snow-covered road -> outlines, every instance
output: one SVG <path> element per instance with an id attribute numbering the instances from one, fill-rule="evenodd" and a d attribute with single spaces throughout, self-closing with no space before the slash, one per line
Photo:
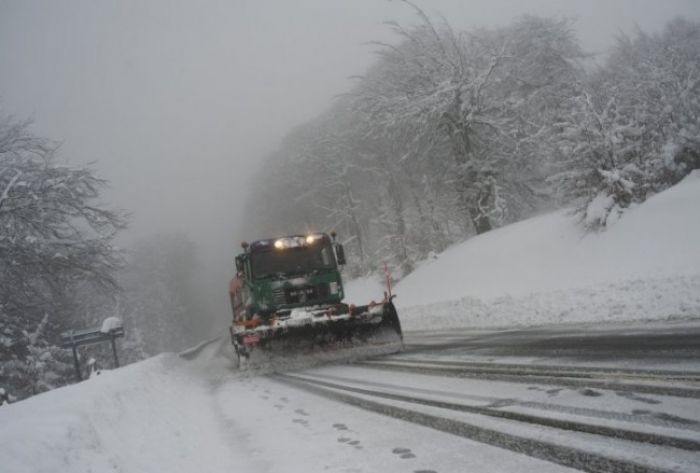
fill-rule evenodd
<path id="1" fill-rule="evenodd" d="M 512 458 L 501 450 L 496 455 L 483 444 L 519 453 L 516 458 L 539 459 L 585 471 L 615 472 L 634 471 L 700 471 L 700 371 L 697 364 L 699 326 L 691 323 L 669 328 L 613 327 L 596 333 L 588 327 L 583 338 L 578 327 L 517 331 L 427 333 L 413 334 L 406 353 L 350 366 L 332 366 L 267 377 L 264 398 L 271 399 L 278 390 L 275 381 L 340 404 L 345 409 L 349 406 L 413 425 L 410 429 L 428 428 L 430 433 L 415 432 L 404 442 L 413 450 L 429 444 L 428 452 L 407 456 L 415 465 L 405 464 L 404 471 L 543 471 L 541 466 L 525 463 L 499 465 L 495 459 Z M 464 444 L 445 455 L 433 451 L 435 432 L 443 432 L 462 439 Z M 290 419 L 310 428 L 313 419 L 322 424 L 328 417 L 308 407 Z M 360 421 L 357 436 L 370 436 L 373 429 Z M 668 365 L 671 356 L 685 354 L 685 364 Z M 337 434 L 337 441 L 344 444 L 352 436 Z M 479 457 L 478 468 L 468 463 Z M 606 351 L 614 355 L 603 361 Z M 568 341 L 568 351 L 561 346 Z M 285 404 L 276 404 L 281 411 Z"/>
<path id="2" fill-rule="evenodd" d="M 658 325 L 629 324 L 598 329 L 574 325 L 517 330 L 486 330 L 408 333 L 405 353 L 354 364 L 330 365 L 276 374 L 233 371 L 219 352 L 226 344 L 210 343 L 189 359 L 167 354 L 102 375 L 85 382 L 0 408 L 0 464 L 5 472 L 75 471 L 202 472 L 214 471 L 259 472 L 510 472 L 517 471 L 550 472 L 570 471 L 621 472 L 700 471 L 700 321 Z"/>

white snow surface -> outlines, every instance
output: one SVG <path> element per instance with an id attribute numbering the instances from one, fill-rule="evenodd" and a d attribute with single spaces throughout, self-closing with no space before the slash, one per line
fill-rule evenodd
<path id="1" fill-rule="evenodd" d="M 113 371 L 104 371 L 84 382 L 38 395 L 21 402 L 4 406 L 0 410 L 0 470 L 13 473 L 66 472 L 145 472 L 256 471 L 245 466 L 246 454 L 236 451 L 236 443 L 224 434 L 213 405 L 205 402 L 211 389 L 202 378 L 191 376 L 176 355 L 166 354 Z"/>
<path id="2" fill-rule="evenodd" d="M 615 224 L 600 233 L 585 233 L 569 211 L 559 211 L 510 225 L 473 238 L 450 248 L 434 259 L 426 262 L 400 282 L 395 289 L 396 304 L 405 329 L 419 329 L 464 326 L 530 325 L 557 322 L 685 318 L 700 316 L 700 171 L 695 171 L 681 183 L 628 210 Z M 360 292 L 367 291 L 368 281 L 359 281 Z M 356 288 L 350 282 L 348 292 L 352 294 Z"/>
<path id="3" fill-rule="evenodd" d="M 100 331 L 103 333 L 108 333 L 112 331 L 123 327 L 123 323 L 121 319 L 117 317 L 108 317 L 102 323 Z"/>
<path id="4" fill-rule="evenodd" d="M 216 343 L 209 343 L 190 362 L 169 353 L 97 376 L 79 384 L 45 393 L 21 402 L 0 408 L 0 463 L 2 472 L 22 473 L 87 472 L 214 472 L 225 471 L 245 473 L 368 472 L 402 473 L 406 471 L 481 471 L 486 464 L 491 472 L 533 471 L 551 473 L 572 471 L 555 464 L 527 457 L 423 427 L 413 426 L 401 420 L 384 418 L 285 386 L 269 378 L 240 374 L 227 367 Z M 416 457 L 407 462 L 393 451 L 398 448 L 410 449 Z"/>
<path id="5" fill-rule="evenodd" d="M 170 353 L 93 377 L 79 384 L 46 393 L 0 408 L 0 471 L 16 473 L 81 472 L 210 472 L 227 471 L 245 473 L 368 472 L 401 473 L 408 471 L 458 472 L 463 471 L 565 473 L 573 469 L 400 420 L 376 414 L 296 389 L 273 378 L 233 371 L 221 351 L 230 348 L 225 338 L 199 346 L 196 356 L 187 360 Z M 553 399 L 549 386 L 472 379 L 448 378 L 375 370 L 349 365 L 338 365 L 306 370 L 293 376 L 473 406 L 488 407 L 505 402 L 504 409 L 544 415 L 556 407 L 556 416 L 587 422 L 590 411 L 605 425 L 694 439 L 698 427 L 640 421 L 627 413 L 638 405 L 612 391 L 600 390 L 598 398 L 585 396 L 576 389 L 559 388 Z M 520 436 L 577 448 L 592 447 L 598 452 L 639 462 L 639 457 L 665 471 L 700 471 L 695 452 L 663 450 L 656 459 L 655 446 L 630 445 L 590 434 L 557 433 L 546 428 L 424 406 L 419 411 L 477 426 L 501 430 Z M 695 400 L 648 395 L 665 414 L 691 420 L 699 419 Z M 413 409 L 417 406 L 384 399 L 383 403 Z M 400 457 L 398 452 L 410 452 L 410 457 Z"/>
<path id="6" fill-rule="evenodd" d="M 397 419 L 379 418 L 365 411 L 311 395 L 264 377 L 232 371 L 221 351 L 228 342 L 210 342 L 199 348 L 197 356 L 188 361 L 173 354 L 166 354 L 94 377 L 79 384 L 45 393 L 0 409 L 0 471 L 13 473 L 96 472 L 214 472 L 225 471 L 245 473 L 367 472 L 404 473 L 408 465 L 392 451 L 397 448 L 410 448 L 417 457 L 409 462 L 411 470 L 480 471 L 487 464 L 492 472 L 532 471 L 552 473 L 572 471 L 555 464 L 527 457 L 423 427 L 417 427 Z M 384 379 L 382 373 L 376 372 L 376 380 Z"/>
<path id="7" fill-rule="evenodd" d="M 384 278 L 373 275 L 355 279 L 344 283 L 345 301 L 357 305 L 361 305 L 366 304 L 373 300 L 378 301 L 382 300 L 385 287 Z"/>

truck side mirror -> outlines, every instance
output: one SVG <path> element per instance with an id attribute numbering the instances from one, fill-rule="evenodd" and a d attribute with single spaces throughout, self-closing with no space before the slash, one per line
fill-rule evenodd
<path id="1" fill-rule="evenodd" d="M 244 268 L 242 258 L 239 256 L 238 255 L 235 259 L 235 264 L 237 272 L 242 272 Z"/>
<path id="2" fill-rule="evenodd" d="M 335 249 L 337 262 L 340 265 L 344 265 L 346 264 L 346 260 L 345 258 L 343 245 L 339 243 L 335 245 Z"/>

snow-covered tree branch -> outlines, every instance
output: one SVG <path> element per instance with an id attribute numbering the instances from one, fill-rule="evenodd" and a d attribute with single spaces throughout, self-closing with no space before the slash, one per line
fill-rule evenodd
<path id="1" fill-rule="evenodd" d="M 56 348 L 61 330 L 68 326 L 78 304 L 75 294 L 79 285 L 88 286 L 94 291 L 113 293 L 118 289 L 114 273 L 121 265 L 121 255 L 112 242 L 115 234 L 126 225 L 125 215 L 102 207 L 96 202 L 105 183 L 88 168 L 71 167 L 60 164 L 56 155 L 56 147 L 46 140 L 31 133 L 28 123 L 5 118 L 0 121 L 0 362 L 3 378 L 9 378 L 15 395 L 25 395 L 61 382 L 60 376 L 48 368 L 52 363 L 61 366 L 61 355 Z"/>

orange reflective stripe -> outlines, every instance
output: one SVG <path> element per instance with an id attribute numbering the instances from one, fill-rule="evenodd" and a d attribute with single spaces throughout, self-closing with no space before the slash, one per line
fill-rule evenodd
<path id="1" fill-rule="evenodd" d="M 254 328 L 260 325 L 262 321 L 258 320 L 240 320 L 234 322 L 234 325 L 238 326 L 242 326 L 246 328 Z"/>

